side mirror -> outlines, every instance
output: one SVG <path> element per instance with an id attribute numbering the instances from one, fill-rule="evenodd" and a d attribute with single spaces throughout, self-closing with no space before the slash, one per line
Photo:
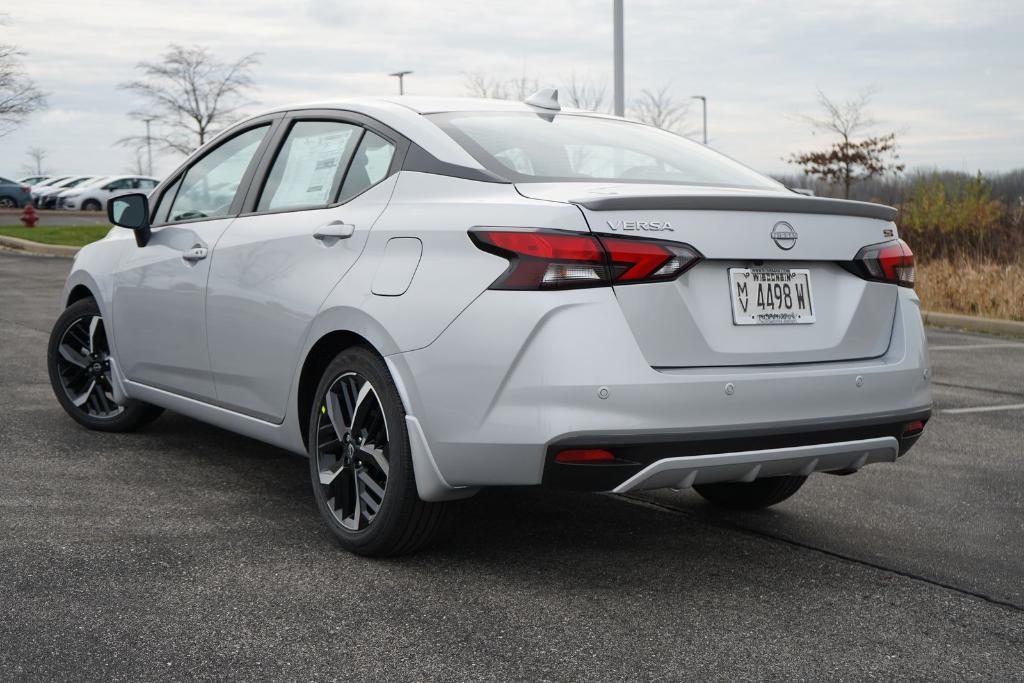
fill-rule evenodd
<path id="1" fill-rule="evenodd" d="M 150 227 L 148 195 L 140 193 L 131 193 L 112 198 L 107 205 L 108 218 L 112 224 L 133 230 L 135 234 L 137 245 L 142 248 L 148 243 L 151 234 Z"/>

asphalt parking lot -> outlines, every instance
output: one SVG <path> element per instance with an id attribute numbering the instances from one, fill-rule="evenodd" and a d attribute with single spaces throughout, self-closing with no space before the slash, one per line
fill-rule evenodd
<path id="1" fill-rule="evenodd" d="M 65 417 L 51 394 L 44 363 L 46 341 L 69 260 L 0 254 L 0 680 L 185 678 L 394 679 L 819 679 L 823 678 L 1024 679 L 1024 341 L 930 330 L 936 412 L 917 448 L 897 464 L 872 466 L 851 477 L 815 475 L 796 497 L 767 512 L 727 514 L 708 507 L 693 493 L 655 493 L 631 498 L 525 490 L 491 490 L 457 506 L 439 545 L 418 557 L 374 562 L 336 548 L 314 509 L 305 461 L 276 449 L 170 413 L 139 434 L 111 435 L 87 432 Z"/>

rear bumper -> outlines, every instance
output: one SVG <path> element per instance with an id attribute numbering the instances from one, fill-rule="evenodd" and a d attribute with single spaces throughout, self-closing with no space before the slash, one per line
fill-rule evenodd
<path id="1" fill-rule="evenodd" d="M 556 292 L 484 292 L 428 347 L 387 357 L 403 391 L 407 411 L 418 419 L 438 473 L 450 487 L 552 484 L 547 464 L 552 449 L 566 443 L 627 446 L 633 455 L 651 444 L 666 446 L 657 459 L 633 459 L 633 469 L 590 489 L 611 490 L 659 459 L 818 445 L 823 441 L 802 437 L 783 443 L 771 442 L 771 434 L 804 435 L 856 427 L 895 429 L 914 416 L 926 415 L 931 407 L 926 344 L 916 296 L 901 287 L 889 348 L 882 356 L 868 360 L 783 365 L 656 370 L 646 362 L 610 288 Z M 757 438 L 743 445 L 719 443 L 712 451 L 678 451 L 679 443 L 743 437 Z M 900 435 L 876 432 L 826 437 L 828 444 Z"/>
<path id="2" fill-rule="evenodd" d="M 622 492 L 667 487 L 679 489 L 701 484 L 735 481 L 751 481 L 758 478 L 826 472 L 852 473 L 869 464 L 894 461 L 910 449 L 923 432 L 905 433 L 906 425 L 915 421 L 926 423 L 930 417 L 930 411 L 920 411 L 896 416 L 887 416 L 851 423 L 768 429 L 750 433 L 693 433 L 644 441 L 606 436 L 576 437 L 550 444 L 546 455 L 543 486 L 578 490 Z M 555 456 L 564 449 L 605 449 L 614 454 L 616 460 L 604 463 L 572 464 L 556 462 Z"/>

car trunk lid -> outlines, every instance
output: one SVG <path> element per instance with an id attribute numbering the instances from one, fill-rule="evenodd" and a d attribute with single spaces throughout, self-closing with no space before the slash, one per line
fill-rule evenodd
<path id="1" fill-rule="evenodd" d="M 631 184 L 553 183 L 527 183 L 516 186 L 525 197 L 578 204 L 594 234 L 629 235 L 689 244 L 705 256 L 703 261 L 674 281 L 615 286 L 616 296 L 646 359 L 654 367 L 742 366 L 853 360 L 883 356 L 889 345 L 897 301 L 897 286 L 865 280 L 844 268 L 863 246 L 895 239 L 894 210 L 880 205 L 807 197 L 794 194 L 719 188 Z M 754 285 L 753 280 L 788 280 L 793 281 L 792 297 L 796 297 L 798 284 L 809 288 L 807 304 L 799 324 L 763 324 L 744 316 L 734 288 L 747 283 L 751 302 L 766 285 L 770 294 L 774 284 Z"/>

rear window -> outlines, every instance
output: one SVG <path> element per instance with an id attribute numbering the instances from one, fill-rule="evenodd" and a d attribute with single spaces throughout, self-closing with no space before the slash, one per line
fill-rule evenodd
<path id="1" fill-rule="evenodd" d="M 578 181 L 605 181 L 716 186 L 780 190 L 781 185 L 743 165 L 686 138 L 652 127 L 632 122 L 569 114 L 536 114 L 528 112 L 451 112 L 428 117 L 490 171 L 515 182 Z"/>

